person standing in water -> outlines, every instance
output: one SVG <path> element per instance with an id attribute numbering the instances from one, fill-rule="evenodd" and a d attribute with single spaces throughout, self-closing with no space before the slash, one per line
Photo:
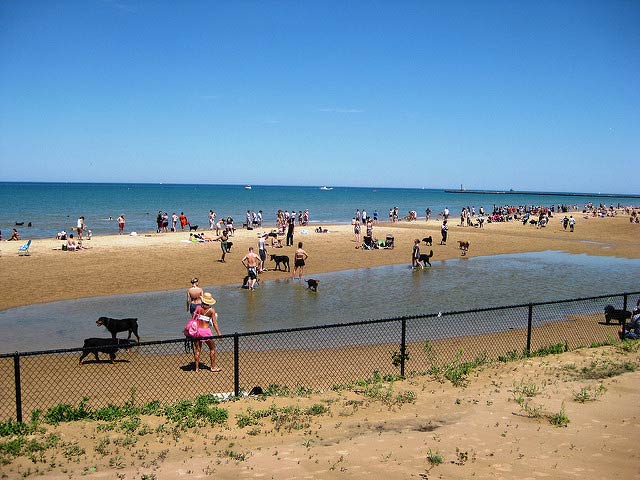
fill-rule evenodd
<path id="1" fill-rule="evenodd" d="M 309 255 L 302 249 L 303 243 L 299 241 L 298 248 L 294 255 L 294 268 L 292 272 L 292 277 L 293 279 L 298 272 L 298 278 L 301 279 L 304 270 L 305 262 Z"/>
<path id="2" fill-rule="evenodd" d="M 199 285 L 199 279 L 195 276 L 191 281 L 191 286 L 187 292 L 187 309 L 192 315 L 196 308 L 201 305 L 201 298 L 203 294 L 203 289 Z"/>

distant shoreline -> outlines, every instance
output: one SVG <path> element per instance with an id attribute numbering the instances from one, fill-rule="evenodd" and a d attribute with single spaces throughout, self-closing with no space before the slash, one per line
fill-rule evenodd
<path id="1" fill-rule="evenodd" d="M 479 194 L 495 195 L 496 194 L 529 195 L 552 196 L 586 197 L 631 198 L 635 199 L 640 198 L 640 194 L 619 194 L 597 193 L 578 193 L 556 192 L 545 192 L 525 191 L 507 190 L 509 191 L 486 190 L 475 190 L 445 189 L 445 193 Z"/>

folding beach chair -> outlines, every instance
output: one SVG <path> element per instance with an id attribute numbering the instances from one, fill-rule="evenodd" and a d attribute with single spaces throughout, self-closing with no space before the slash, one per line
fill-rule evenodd
<path id="1" fill-rule="evenodd" d="M 384 248 L 391 249 L 395 248 L 394 247 L 394 236 L 390 234 L 386 235 L 385 246 Z"/>
<path id="2" fill-rule="evenodd" d="M 26 255 L 26 256 L 30 255 L 29 249 L 31 244 L 31 240 L 30 238 L 27 242 L 20 247 L 19 246 L 19 250 L 18 254 L 21 255 Z"/>

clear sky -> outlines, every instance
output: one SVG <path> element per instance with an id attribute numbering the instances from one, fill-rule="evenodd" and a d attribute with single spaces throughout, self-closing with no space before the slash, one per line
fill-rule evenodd
<path id="1" fill-rule="evenodd" d="M 0 0 L 0 181 L 23 181 L 216 183 L 448 188 L 491 189 L 640 193 L 640 1 L 357 1 L 313 1 Z"/>

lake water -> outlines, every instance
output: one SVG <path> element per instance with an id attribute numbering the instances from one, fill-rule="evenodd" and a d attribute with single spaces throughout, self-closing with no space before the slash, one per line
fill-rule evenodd
<path id="1" fill-rule="evenodd" d="M 614 205 L 638 205 L 639 199 L 622 196 L 616 197 L 575 197 L 567 195 L 447 193 L 441 189 L 370 188 L 336 187 L 331 190 L 322 190 L 318 187 L 298 186 L 254 186 L 249 190 L 240 185 L 95 184 L 87 183 L 16 183 L 0 182 L 0 229 L 6 239 L 17 222 L 25 225 L 16 227 L 23 238 L 53 238 L 61 230 L 71 231 L 79 216 L 84 216 L 86 225 L 95 235 L 116 234 L 119 229 L 115 220 L 121 213 L 126 215 L 126 232 L 135 231 L 139 233 L 155 231 L 155 219 L 159 209 L 170 214 L 184 212 L 191 224 L 207 229 L 209 209 L 214 210 L 220 218 L 230 216 L 241 225 L 247 210 L 263 210 L 266 225 L 274 225 L 277 210 L 309 210 L 312 224 L 349 223 L 356 209 L 365 210 L 371 216 L 376 209 L 381 220 L 387 220 L 389 208 L 398 207 L 401 217 L 413 209 L 424 218 L 426 208 L 431 208 L 433 218 L 447 206 L 454 217 L 466 206 L 482 207 L 490 213 L 494 205 L 539 206 L 576 205 L 579 210 L 587 203 Z M 33 227 L 26 227 L 30 221 Z"/>
<path id="2" fill-rule="evenodd" d="M 216 297 L 220 326 L 223 334 L 240 333 L 433 313 L 620 293 L 639 290 L 640 260 L 565 254 L 561 252 L 547 252 L 463 258 L 433 262 L 433 268 L 413 271 L 406 265 L 386 266 L 313 275 L 321 281 L 317 294 L 306 289 L 306 283 L 287 279 L 264 281 L 256 291 L 250 292 L 235 285 L 204 288 Z M 0 341 L 0 352 L 28 351 L 81 346 L 83 338 L 109 336 L 105 329 L 94 324 L 99 315 L 117 318 L 138 317 L 142 341 L 182 338 L 182 329 L 188 317 L 185 308 L 186 289 L 137 294 L 90 298 L 16 308 L 0 312 L 0 329 L 5 332 Z"/>

